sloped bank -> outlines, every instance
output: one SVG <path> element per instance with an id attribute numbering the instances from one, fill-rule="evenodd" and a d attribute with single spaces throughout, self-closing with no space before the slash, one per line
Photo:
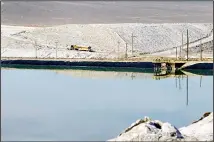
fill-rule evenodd
<path id="1" fill-rule="evenodd" d="M 162 122 L 158 120 L 151 120 L 151 118 L 146 117 L 135 122 L 117 137 L 113 139 L 107 140 L 110 141 L 213 141 L 213 112 L 207 112 L 198 120 L 189 125 L 189 126 L 178 129 L 174 126 L 171 124 L 167 122 Z"/>

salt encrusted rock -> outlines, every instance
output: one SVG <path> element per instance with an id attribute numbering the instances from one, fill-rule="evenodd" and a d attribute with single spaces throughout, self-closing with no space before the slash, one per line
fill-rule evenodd
<path id="1" fill-rule="evenodd" d="M 113 139 L 109 140 L 110 141 L 212 141 L 213 139 L 213 113 L 205 113 L 202 118 L 190 125 L 189 126 L 178 129 L 174 126 L 171 124 L 167 122 L 165 123 L 158 120 L 152 120 L 151 118 L 147 117 L 143 119 L 138 120 L 129 127 L 117 137 Z"/>

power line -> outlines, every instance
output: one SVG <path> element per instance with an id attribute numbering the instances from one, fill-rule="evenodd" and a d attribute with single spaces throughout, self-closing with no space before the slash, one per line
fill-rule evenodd
<path id="1" fill-rule="evenodd" d="M 188 54 L 189 50 L 188 52 L 189 45 L 189 41 L 188 28 L 187 31 L 187 62 L 188 60 Z"/>
<path id="2" fill-rule="evenodd" d="M 202 44 L 202 40 L 200 40 L 200 58 L 202 62 L 202 51 L 203 53 Z"/>
<path id="3" fill-rule="evenodd" d="M 127 47 L 128 43 L 124 40 L 126 39 L 123 39 L 121 35 L 117 33 L 116 33 L 125 43 L 125 58 L 127 58 Z"/>
<path id="4" fill-rule="evenodd" d="M 181 51 L 183 47 L 183 31 L 182 33 L 182 45 L 180 47 L 180 59 L 181 57 Z"/>

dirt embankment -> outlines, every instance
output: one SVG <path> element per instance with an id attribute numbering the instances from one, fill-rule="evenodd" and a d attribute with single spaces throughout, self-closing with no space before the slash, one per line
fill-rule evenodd
<path id="1" fill-rule="evenodd" d="M 173 56 L 172 52 L 176 49 L 172 48 L 182 44 L 181 38 L 183 32 L 183 43 L 186 43 L 186 30 L 189 29 L 189 38 L 190 42 L 194 42 L 202 37 L 206 37 L 213 28 L 213 24 L 209 23 L 200 24 L 196 23 L 188 24 L 181 23 L 173 24 L 134 24 L 130 23 L 128 24 L 93 24 L 81 25 L 77 24 L 65 25 L 50 27 L 30 27 L 10 26 L 2 25 L 1 39 L 2 57 L 29 57 L 50 58 L 58 57 L 59 58 L 77 58 L 86 59 L 97 58 L 95 59 L 104 58 L 124 58 L 126 53 L 126 42 L 127 44 L 127 53 L 129 57 L 132 56 L 132 33 L 136 36 L 133 40 L 133 55 L 138 57 L 145 56 L 157 56 L 161 55 L 168 56 Z M 68 51 L 67 48 L 72 44 L 87 46 L 91 46 L 95 52 Z M 209 49 L 209 52 L 204 52 L 211 54 L 213 48 L 206 46 L 205 42 L 211 43 L 212 41 L 211 35 L 201 42 L 205 44 L 204 49 Z M 192 56 L 196 55 L 198 53 L 198 49 L 193 45 L 194 48 L 190 49 Z M 164 54 L 159 50 L 167 50 Z M 200 42 L 196 43 L 200 45 Z"/>

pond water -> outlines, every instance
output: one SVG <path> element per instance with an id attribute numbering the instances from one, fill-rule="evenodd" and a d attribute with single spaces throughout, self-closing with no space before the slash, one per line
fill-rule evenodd
<path id="1" fill-rule="evenodd" d="M 148 116 L 154 119 L 170 122 L 177 127 L 181 127 L 190 124 L 191 122 L 200 118 L 204 112 L 213 111 L 213 76 L 188 76 L 188 95 L 187 92 L 187 77 L 177 79 L 172 77 L 158 80 L 152 79 L 152 74 L 146 73 L 134 73 L 104 72 L 98 71 L 60 70 L 18 69 L 6 69 L 2 68 L 1 73 L 1 88 L 2 115 L 1 119 L 2 129 L 2 140 L 14 141 L 23 140 L 57 140 L 62 141 L 107 140 L 115 137 L 126 128 L 138 119 Z"/>

